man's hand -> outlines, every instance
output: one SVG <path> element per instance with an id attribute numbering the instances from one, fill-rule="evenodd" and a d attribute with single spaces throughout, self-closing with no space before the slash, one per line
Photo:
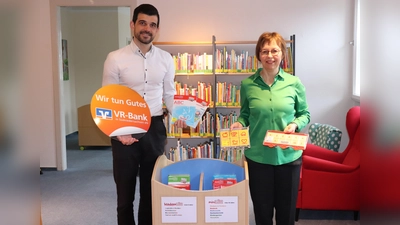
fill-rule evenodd
<path id="1" fill-rule="evenodd" d="M 126 145 L 130 145 L 134 143 L 139 141 L 138 139 L 134 138 L 130 135 L 119 135 L 121 136 L 117 136 L 117 138 L 122 144 Z"/>
<path id="2" fill-rule="evenodd" d="M 291 134 L 291 133 L 295 133 L 295 132 L 297 128 L 297 124 L 293 123 L 289 123 L 285 129 L 284 128 L 284 133 Z"/>
<path id="3" fill-rule="evenodd" d="M 184 120 L 180 119 L 178 120 L 173 124 L 176 124 L 177 128 L 186 128 L 187 126 L 186 122 Z"/>

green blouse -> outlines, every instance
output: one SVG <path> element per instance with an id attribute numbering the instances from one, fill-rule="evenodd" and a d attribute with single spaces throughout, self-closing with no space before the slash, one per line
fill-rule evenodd
<path id="1" fill-rule="evenodd" d="M 256 162 L 273 165 L 279 165 L 292 162 L 302 156 L 302 150 L 294 150 L 291 148 L 282 149 L 278 147 L 271 148 L 263 145 L 263 141 L 267 130 L 276 130 L 283 131 L 288 124 L 293 122 L 297 124 L 296 132 L 298 132 L 306 126 L 310 121 L 310 114 L 308 110 L 308 105 L 306 100 L 305 89 L 299 78 L 285 72 L 281 68 L 272 85 L 270 86 L 265 83 L 260 75 L 261 69 L 257 69 L 256 73 L 245 79 L 241 83 L 240 98 L 241 96 L 241 108 L 238 120 L 244 127 L 249 126 L 250 144 L 250 148 L 245 151 L 245 156 Z"/>

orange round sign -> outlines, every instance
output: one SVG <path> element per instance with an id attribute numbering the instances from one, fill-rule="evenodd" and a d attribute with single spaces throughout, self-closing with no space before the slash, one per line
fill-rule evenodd
<path id="1" fill-rule="evenodd" d="M 91 102 L 91 114 L 94 121 L 100 130 L 108 136 L 114 136 L 132 134 L 143 134 L 147 132 L 151 123 L 151 116 L 149 107 L 143 98 L 135 91 L 128 87 L 116 84 L 111 84 L 100 88 L 93 96 Z"/>

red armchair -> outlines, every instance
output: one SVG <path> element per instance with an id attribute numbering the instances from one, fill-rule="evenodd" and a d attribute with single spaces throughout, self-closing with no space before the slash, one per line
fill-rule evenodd
<path id="1" fill-rule="evenodd" d="M 347 112 L 346 121 L 346 126 L 349 137 L 349 143 L 345 150 L 341 153 L 331 151 L 309 143 L 303 153 L 303 159 L 296 211 L 296 222 L 301 209 L 326 210 L 350 210 L 354 211 L 354 219 L 357 220 L 360 207 L 360 130 L 360 106 L 354 106 Z"/>

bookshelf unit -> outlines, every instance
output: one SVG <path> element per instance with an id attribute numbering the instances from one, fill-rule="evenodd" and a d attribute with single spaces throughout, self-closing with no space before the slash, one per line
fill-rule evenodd
<path id="1" fill-rule="evenodd" d="M 192 146 L 193 151 L 197 151 L 197 158 L 200 152 L 202 152 L 201 157 L 212 158 L 218 158 L 219 147 L 219 131 L 221 120 L 217 119 L 217 115 L 225 115 L 223 120 L 228 128 L 240 114 L 240 108 L 237 90 L 240 90 L 240 81 L 253 74 L 258 67 L 259 62 L 254 58 L 252 62 L 236 63 L 230 63 L 236 67 L 228 67 L 228 63 L 219 61 L 219 52 L 225 52 L 222 57 L 226 58 L 228 53 L 231 57 L 235 55 L 238 60 L 243 58 L 238 55 L 242 55 L 246 58 L 255 57 L 255 51 L 256 41 L 217 41 L 214 35 L 211 42 L 154 42 L 154 45 L 163 49 L 175 56 L 181 56 L 185 53 L 200 55 L 208 54 L 212 56 L 212 69 L 198 70 L 188 67 L 183 69 L 179 68 L 177 63 L 175 81 L 188 86 L 197 87 L 198 81 L 211 86 L 211 99 L 205 99 L 210 101 L 210 105 L 205 115 L 208 115 L 205 127 L 209 127 L 205 133 L 200 133 L 196 130 L 189 128 L 171 131 L 166 123 L 168 138 L 165 150 L 167 155 L 171 155 L 171 148 L 177 147 L 178 140 L 184 148 Z M 286 63 L 290 65 L 290 69 L 283 69 L 287 72 L 295 75 L 295 35 L 291 35 L 287 43 L 288 50 L 291 57 Z M 227 94 L 218 90 L 219 86 L 224 86 L 228 93 L 235 94 L 235 97 L 227 98 Z M 183 154 L 181 150 L 176 149 L 173 157 L 172 161 L 188 159 L 185 157 L 176 157 L 175 153 Z M 244 68 L 250 64 L 254 65 L 252 69 Z M 193 61 L 190 65 L 195 68 Z M 225 95 L 225 99 L 221 98 Z M 221 63 L 223 67 L 221 70 Z"/>
<path id="2" fill-rule="evenodd" d="M 181 83 L 180 87 L 189 89 L 194 88 L 198 89 L 198 83 L 200 82 L 205 86 L 211 86 L 213 89 L 214 77 L 212 66 L 213 60 L 208 60 L 208 64 L 202 61 L 201 65 L 209 65 L 208 67 L 201 70 L 197 68 L 197 61 L 194 67 L 193 60 L 195 54 L 198 57 L 203 57 L 205 61 L 204 54 L 213 57 L 213 50 L 211 42 L 155 42 L 154 45 L 170 53 L 174 57 L 176 70 L 175 81 Z M 167 131 L 167 143 L 165 149 L 166 154 L 170 153 L 172 148 L 176 148 L 178 141 L 186 148 L 188 146 L 195 148 L 210 148 L 211 142 L 214 141 L 214 133 L 212 133 L 213 129 L 210 127 L 206 127 L 201 130 L 196 130 L 192 128 L 178 129 L 175 128 L 169 124 L 169 120 L 168 116 L 165 120 Z M 211 101 L 210 108 L 206 111 L 205 115 L 213 116 L 212 107 L 213 109 L 212 99 L 206 99 L 206 95 L 212 95 L 212 93 L 206 93 L 204 91 L 202 99 Z M 175 153 L 175 161 L 183 160 L 187 158 L 177 157 Z M 191 58 L 192 62 L 191 64 L 188 60 L 182 58 L 188 56 L 189 54 Z M 180 93 L 179 86 L 176 85 L 177 89 L 177 94 L 183 94 L 185 93 Z M 193 66 L 191 67 L 181 65 L 189 63 Z M 208 118 L 209 120 L 213 118 Z"/>

